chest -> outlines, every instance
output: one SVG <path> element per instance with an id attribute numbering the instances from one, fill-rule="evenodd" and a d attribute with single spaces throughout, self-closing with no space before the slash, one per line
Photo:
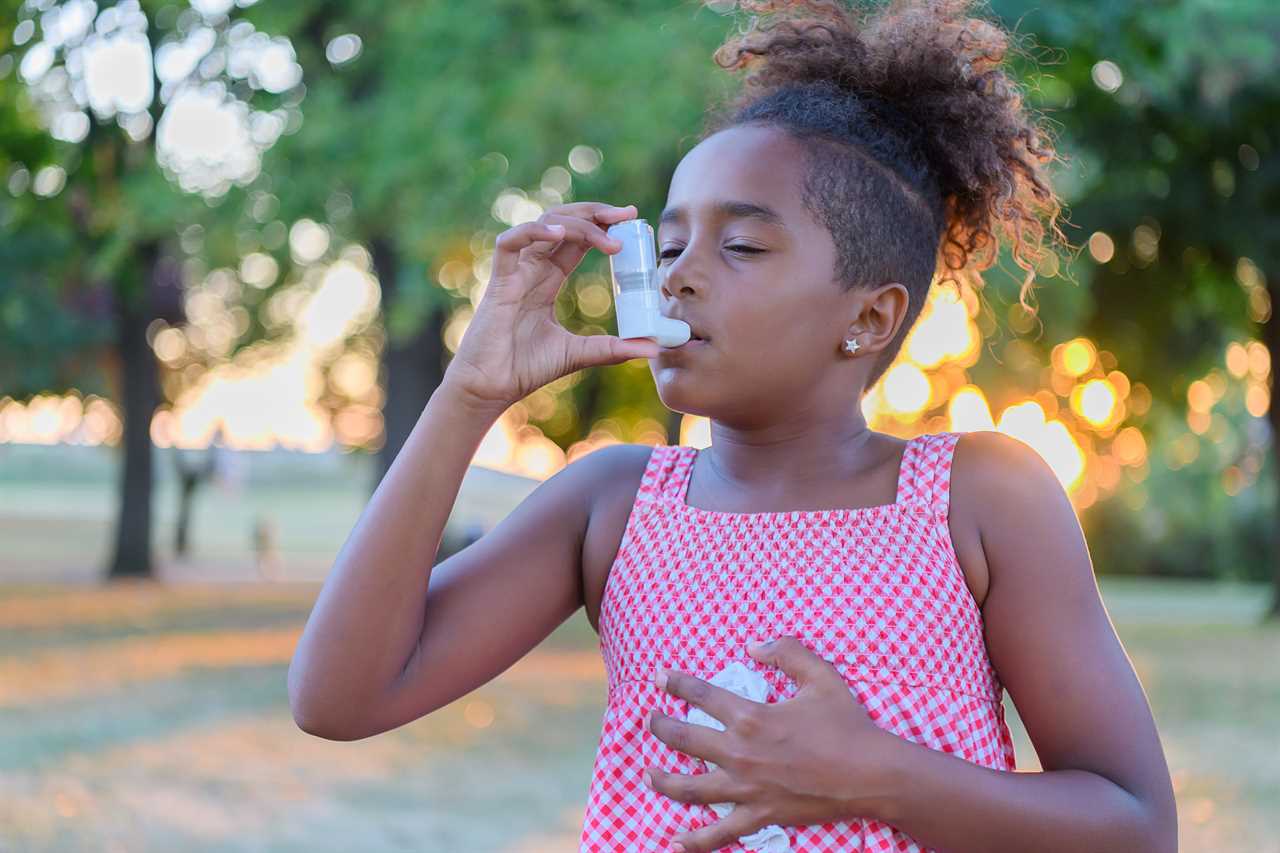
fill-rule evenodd
<path id="1" fill-rule="evenodd" d="M 894 528 L 870 526 L 859 524 L 850 529 L 815 528 L 803 536 L 780 529 L 747 537 L 734 527 L 714 527 L 709 534 L 649 525 L 646 533 L 640 518 L 642 508 L 635 503 L 635 490 L 624 483 L 596 501 L 584 537 L 582 553 L 582 585 L 585 610 L 592 627 L 599 631 L 601 609 L 614 565 L 626 565 L 627 555 L 619 554 L 629 520 L 644 534 L 641 541 L 630 544 L 650 549 L 655 565 L 694 567 L 709 577 L 704 595 L 719 587 L 725 592 L 767 581 L 800 580 L 795 574 L 815 565 L 837 585 L 857 577 L 884 576 L 886 571 L 904 580 L 902 568 L 920 560 L 926 532 L 918 525 Z M 976 523 L 955 505 L 943 531 L 950 540 L 942 543 L 935 529 L 931 544 L 947 546 L 975 605 L 980 608 L 985 598 L 989 582 L 988 569 Z M 665 579 L 668 584 L 679 583 L 679 573 Z M 634 584 L 630 578 L 618 586 Z"/>
<path id="2" fill-rule="evenodd" d="M 836 517 L 794 513 L 757 521 L 737 518 L 718 525 L 692 522 L 687 514 L 664 505 L 641 504 L 631 519 L 627 537 L 609 573 L 598 613 L 602 650 L 612 686 L 643 679 L 660 665 L 708 678 L 731 660 L 743 660 L 748 642 L 782 636 L 795 636 L 842 672 L 847 680 L 958 686 L 986 684 L 987 674 L 982 618 L 945 537 L 945 520 L 887 505 Z"/>

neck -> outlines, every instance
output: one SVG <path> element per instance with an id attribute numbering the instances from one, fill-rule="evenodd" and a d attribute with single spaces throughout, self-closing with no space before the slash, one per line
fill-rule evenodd
<path id="1" fill-rule="evenodd" d="M 786 491 L 798 485 L 846 478 L 869 465 L 867 446 L 875 434 L 867 425 L 857 406 L 852 412 L 821 422 L 794 420 L 748 430 L 711 422 L 712 444 L 704 451 L 715 477 L 736 488 L 761 492 Z"/>

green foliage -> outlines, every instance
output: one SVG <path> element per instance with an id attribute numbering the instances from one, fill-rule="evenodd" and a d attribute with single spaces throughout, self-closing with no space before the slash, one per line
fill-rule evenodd
<path id="1" fill-rule="evenodd" d="M 490 211 L 503 189 L 537 190 L 545 172 L 581 143 L 603 151 L 602 167 L 573 177 L 568 199 L 634 203 L 652 221 L 662 206 L 672 170 L 694 141 L 705 112 L 733 83 L 710 57 L 733 24 L 691 0 L 533 4 L 520 0 L 475 3 L 318 0 L 306 3 L 263 2 L 233 13 L 265 32 L 289 36 L 304 70 L 305 90 L 298 90 L 302 119 L 265 154 L 261 179 L 210 204 L 177 190 L 155 160 L 151 142 L 131 146 L 116 127 L 95 123 L 87 140 L 74 146 L 52 141 L 16 78 L 12 28 L 0 27 L 0 62 L 10 57 L 8 76 L 0 76 L 0 177 L 57 162 L 67 169 L 67 187 L 53 198 L 12 197 L 0 186 L 0 386 L 6 393 L 62 388 L 93 372 L 88 352 L 106 343 L 102 295 L 127 298 L 140 280 L 136 248 L 199 227 L 192 260 L 207 268 L 235 264 L 248 251 L 269 251 L 281 266 L 277 288 L 291 279 L 288 243 L 266 237 L 271 228 L 306 216 L 334 227 L 337 242 L 386 240 L 398 250 L 400 287 L 387 322 L 392 338 L 411 336 L 438 305 L 464 307 L 468 297 L 436 283 L 442 263 L 478 252 L 506 227 Z M 1049 4 L 992 0 L 992 9 L 1009 25 L 1047 47 L 1022 68 L 1030 103 L 1052 119 L 1065 161 L 1054 179 L 1070 205 L 1066 234 L 1078 246 L 1100 231 L 1114 244 L 1114 258 L 1100 263 L 1086 254 L 1036 290 L 1044 331 L 1013 335 L 1006 329 L 1021 273 L 1008 261 L 986 277 L 988 352 L 972 373 L 985 386 L 1033 391 L 1043 383 L 1037 369 L 1004 358 L 1012 336 L 1042 347 L 1083 333 L 1117 355 L 1122 371 L 1152 390 L 1156 403 L 1143 426 L 1153 453 L 1143 509 L 1128 490 L 1086 513 L 1090 537 L 1101 570 L 1233 574 L 1262 571 L 1275 548 L 1274 457 L 1243 492 L 1229 498 L 1221 488 L 1221 466 L 1240 461 L 1208 443 L 1196 463 L 1173 471 L 1163 463 L 1165 445 L 1186 435 L 1182 413 L 1188 383 L 1221 362 L 1226 342 L 1259 335 L 1261 321 L 1278 322 L 1252 304 L 1236 273 L 1240 257 L 1249 257 L 1273 285 L 1280 277 L 1280 162 L 1274 117 L 1280 114 L 1280 49 L 1270 0 L 1204 0 L 1119 4 L 1088 0 Z M 618 368 L 559 388 L 564 407 L 634 421 L 665 415 L 645 369 Z M 565 326 L 584 333 L 612 330 L 609 319 L 584 315 L 577 296 L 579 286 L 608 267 L 594 252 L 556 306 Z M 176 36 L 171 4 L 147 2 L 156 42 Z M 350 61 L 331 63 L 325 51 L 346 33 L 360 37 L 362 50 Z M 546 421 L 550 436 L 564 446 L 578 437 L 580 421 L 555 415 Z M 1232 441 L 1263 429 L 1262 421 L 1238 410 L 1229 418 Z M 0 0 L 0 20 L 17 20 L 21 2 Z M 270 332 L 258 316 L 243 343 Z M 261 107 L 271 100 L 265 93 L 239 92 Z M 254 309 L 272 295 L 251 290 Z"/>
<path id="2" fill-rule="evenodd" d="M 207 235 L 201 247 L 204 265 L 237 264 L 244 249 L 244 192 L 234 190 L 221 198 L 205 198 L 183 191 L 156 158 L 155 131 L 141 141 L 132 141 L 113 119 L 103 121 L 91 113 L 88 135 L 77 144 L 54 139 L 17 70 L 26 51 L 42 37 L 39 25 L 33 38 L 21 46 L 13 46 L 11 26 L 0 32 L 0 167 L 0 179 L 19 173 L 29 176 L 0 197 L 0 258 L 17 262 L 0 268 L 0 335 L 6 360 L 0 387 L 7 393 L 102 386 L 97 366 L 103 348 L 115 345 L 110 328 L 116 306 L 143 298 L 151 272 L 146 266 L 156 247 L 175 254 L 180 231 L 194 223 Z M 144 2 L 153 50 L 184 36 L 189 23 L 171 3 Z M 50 196 L 37 196 L 25 185 L 44 166 L 58 166 L 66 172 L 65 186 Z M 28 4 L 7 0 L 0 7 L 0 21 L 32 18 Z M 264 97 L 235 84 L 230 87 L 266 110 L 281 96 Z M 180 320 L 181 305 L 157 304 L 148 309 L 170 320 Z M 21 325 L 32 317 L 45 324 L 38 335 Z M 154 122 L 159 119 L 165 106 L 158 99 L 149 107 Z M 67 52 L 59 48 L 55 65 L 60 72 Z M 280 266 L 288 271 L 287 252 Z"/>
<path id="3" fill-rule="evenodd" d="M 1153 454 L 1148 477 L 1140 484 L 1127 484 L 1115 498 L 1091 506 L 1083 516 L 1096 569 L 1103 574 L 1149 575 L 1263 581 L 1272 575 L 1268 556 L 1280 550 L 1280 528 L 1276 524 L 1275 456 L 1261 451 L 1257 433 L 1265 430 L 1261 422 L 1246 413 L 1238 400 L 1225 407 L 1231 414 L 1214 416 L 1230 420 L 1230 428 L 1220 430 L 1220 440 L 1200 439 L 1188 433 L 1184 420 L 1163 414 L 1146 425 Z M 1229 495 L 1225 487 L 1231 467 L 1247 464 L 1246 459 L 1261 466 L 1254 486 Z M 1171 462 L 1187 443 L 1194 443 L 1197 456 L 1189 465 Z"/>
<path id="4" fill-rule="evenodd" d="M 1061 185 L 1070 204 L 1069 238 L 1083 246 L 1098 231 L 1111 239 L 1115 256 L 1096 261 L 1086 251 L 1077 267 L 1087 299 L 1074 328 L 1116 354 L 1123 372 L 1151 388 L 1155 404 L 1142 426 L 1152 453 L 1148 480 L 1087 511 L 1085 521 L 1098 570 L 1206 576 L 1269 577 L 1277 551 L 1276 443 L 1265 422 L 1236 407 L 1228 417 L 1214 411 L 1228 426 L 1202 437 L 1189 433 L 1185 420 L 1187 386 L 1214 366 L 1220 369 L 1228 342 L 1263 337 L 1263 323 L 1277 323 L 1271 311 L 1252 310 L 1236 269 L 1247 256 L 1274 283 L 1280 276 L 1280 170 L 1274 116 L 1280 114 L 1280 44 L 1275 38 L 1274 4 L 1260 0 L 1183 0 L 1179 2 L 1116 4 L 1084 0 L 1047 7 L 1018 0 L 994 0 L 994 10 L 1051 51 L 1032 51 L 1042 67 L 1027 74 L 1030 101 L 1057 123 L 1059 148 L 1069 159 Z M 1224 469 L 1240 462 L 1245 444 L 1268 459 L 1239 495 L 1224 492 Z M 1170 468 L 1168 451 L 1174 442 L 1197 444 L 1198 459 L 1186 467 Z"/>
<path id="5" fill-rule="evenodd" d="M 1016 20 L 1042 44 L 1060 47 L 1032 80 L 1032 100 L 1061 125 L 1060 148 L 1075 161 L 1077 184 L 1070 199 L 1074 241 L 1083 242 L 1094 232 L 1105 232 L 1115 243 L 1114 261 L 1087 265 L 1093 306 L 1079 330 L 1114 350 L 1127 370 L 1147 382 L 1159 398 L 1178 401 L 1191 380 L 1220 361 L 1227 342 L 1257 331 L 1235 279 L 1236 260 L 1245 255 L 1280 276 L 1273 236 L 1280 225 L 1280 165 L 1272 117 L 1280 113 L 1280 44 L 1274 37 L 1274 4 L 1253 0 L 1120 4 L 1081 1 L 1047 10 L 1012 0 L 993 4 L 1009 21 Z M 1120 85 L 1110 92 L 1094 79 L 1113 84 L 1118 72 Z"/>
<path id="6" fill-rule="evenodd" d="M 469 310 L 469 287 L 451 291 L 437 283 L 440 266 L 451 260 L 470 265 L 508 225 L 491 215 L 493 202 L 503 190 L 537 191 L 549 166 L 567 167 L 571 148 L 583 144 L 604 152 L 602 166 L 586 174 L 572 171 L 572 187 L 562 200 L 637 204 L 640 214 L 654 220 L 663 205 L 670 174 L 692 141 L 705 109 L 725 80 L 710 56 L 732 24 L 695 2 L 529 4 L 520 0 L 492 0 L 482 5 L 377 1 L 356 7 L 344 3 L 258 4 L 246 13 L 260 29 L 291 34 L 307 83 L 301 131 L 280 138 L 263 163 L 285 222 L 306 216 L 334 227 L 336 243 L 385 241 L 397 254 L 396 289 L 382 304 L 389 341 L 404 341 L 420 331 L 435 309 Z M 586 376 L 557 388 L 555 412 L 533 421 L 554 441 L 567 448 L 584 430 L 583 416 L 616 416 L 628 425 L 663 412 L 646 369 L 633 368 Z M 576 295 L 581 285 L 608 270 L 604 256 L 591 252 L 561 294 L 556 313 L 566 327 L 583 335 L 615 331 L 610 318 L 584 315 Z M 360 38 L 362 49 L 353 60 L 333 64 L 325 53 L 334 40 L 351 33 Z"/>
<path id="7" fill-rule="evenodd" d="M 62 392 L 74 387 L 86 392 L 104 393 L 107 382 L 88 355 L 107 340 L 111 327 L 95 320 L 90 310 L 68 309 L 78 295 L 70 288 L 58 288 L 51 284 L 50 275 L 72 251 L 70 233 L 33 221 L 20 228 L 12 224 L 9 239 L 0 240 L 0 346 L 0 390 L 6 395 L 22 399 L 44 392 Z M 10 207 L 0 202 L 0 211 Z"/>

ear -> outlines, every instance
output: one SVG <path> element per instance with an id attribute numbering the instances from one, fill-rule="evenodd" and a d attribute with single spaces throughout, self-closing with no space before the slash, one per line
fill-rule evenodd
<path id="1" fill-rule="evenodd" d="M 909 304 L 909 294 L 905 286 L 897 282 L 889 282 L 877 287 L 863 290 L 856 305 L 856 314 L 848 329 L 847 337 L 857 337 L 864 351 L 877 352 L 887 348 L 904 322 Z"/>

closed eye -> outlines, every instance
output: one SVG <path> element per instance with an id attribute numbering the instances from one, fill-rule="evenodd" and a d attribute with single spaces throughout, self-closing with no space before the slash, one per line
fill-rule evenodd
<path id="1" fill-rule="evenodd" d="M 740 245 L 735 245 L 726 247 L 727 250 L 749 254 L 759 254 L 768 251 L 756 247 Z M 680 249 L 669 249 L 662 252 L 659 257 L 661 259 L 668 259 L 679 253 Z"/>

